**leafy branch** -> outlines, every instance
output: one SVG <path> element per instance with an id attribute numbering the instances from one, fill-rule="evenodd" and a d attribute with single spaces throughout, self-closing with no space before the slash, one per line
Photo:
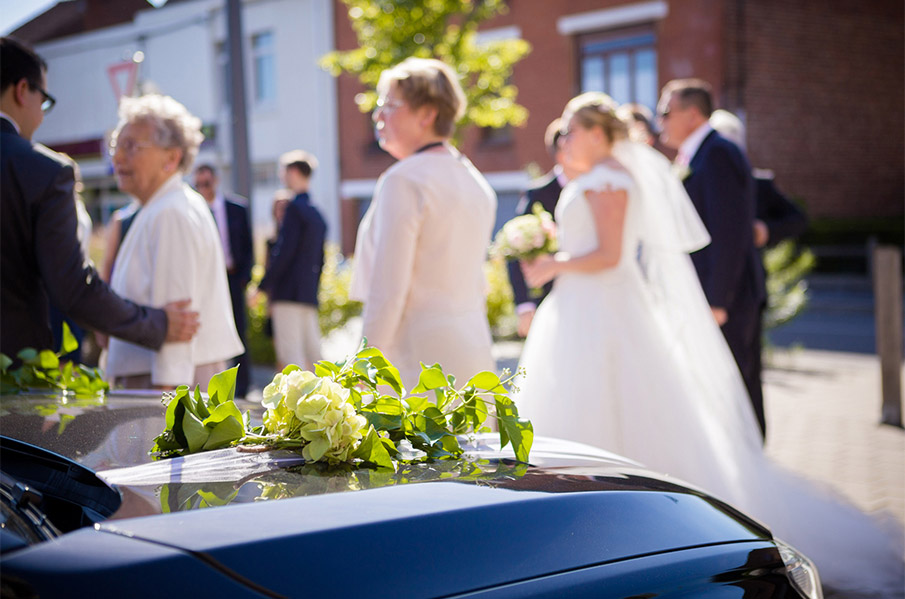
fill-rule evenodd
<path id="1" fill-rule="evenodd" d="M 376 467 L 394 468 L 396 462 L 410 463 L 436 459 L 456 459 L 464 453 L 458 437 L 489 430 L 491 416 L 496 420 L 502 448 L 511 444 L 518 461 L 527 462 L 533 439 L 533 426 L 520 416 L 508 393 L 515 376 L 504 373 L 505 379 L 487 370 L 474 375 L 462 387 L 438 365 L 423 365 L 418 383 L 408 397 L 397 368 L 379 350 L 363 342 L 355 355 L 341 362 L 318 361 L 313 374 L 293 365 L 285 367 L 264 390 L 263 405 L 268 408 L 261 426 L 251 428 L 247 412 L 243 417 L 233 402 L 235 368 L 216 375 L 209 386 L 206 400 L 197 386 L 193 394 L 183 385 L 168 400 L 166 429 L 156 440 L 152 453 L 160 458 L 234 445 L 261 445 L 267 448 L 299 450 L 309 462 L 323 461 L 332 464 L 353 462 Z"/>
<path id="2" fill-rule="evenodd" d="M 76 350 L 79 345 L 67 324 L 63 321 L 61 350 L 56 352 L 31 348 L 24 348 L 17 353 L 16 357 L 22 364 L 16 368 L 12 368 L 15 361 L 5 354 L 0 353 L 0 394 L 11 394 L 37 390 L 46 390 L 69 392 L 81 397 L 94 396 L 109 390 L 109 386 L 102 378 L 97 368 L 92 368 L 69 361 L 61 361 L 61 357 Z"/>

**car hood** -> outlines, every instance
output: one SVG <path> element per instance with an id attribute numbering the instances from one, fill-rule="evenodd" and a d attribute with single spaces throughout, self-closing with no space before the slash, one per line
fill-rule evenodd
<path id="1" fill-rule="evenodd" d="M 296 453 L 273 451 L 253 453 L 234 448 L 148 463 L 149 442 L 163 427 L 163 408 L 155 398 L 131 398 L 124 407 L 114 396 L 101 405 L 83 406 L 42 416 L 28 415 L 4 401 L 3 434 L 29 442 L 51 439 L 71 457 L 93 468 L 109 464 L 122 467 L 98 469 L 97 476 L 117 491 L 122 499 L 109 518 L 4 558 L 9 564 L 44 563 L 56 552 L 81 555 L 80 570 L 92 571 L 96 543 L 123 542 L 186 552 L 217 568 L 286 596 L 295 596 L 306 578 L 337 571 L 337 560 L 350 563 L 339 585 L 351 594 L 394 572 L 400 572 L 402 596 L 413 596 L 427 586 L 461 592 L 469 588 L 460 568 L 411 567 L 423 559 L 443 563 L 466 551 L 469 574 L 486 586 L 518 580 L 525 572 L 552 574 L 586 566 L 688 548 L 768 540 L 769 532 L 727 505 L 675 479 L 648 470 L 637 463 L 596 448 L 555 439 L 536 438 L 529 465 L 518 462 L 489 435 L 478 435 L 467 444 L 467 459 L 399 466 L 396 470 L 326 468 L 317 464 L 305 464 Z M 117 550 L 111 553 L 127 560 L 129 553 Z M 80 440 L 90 432 L 101 440 Z"/>

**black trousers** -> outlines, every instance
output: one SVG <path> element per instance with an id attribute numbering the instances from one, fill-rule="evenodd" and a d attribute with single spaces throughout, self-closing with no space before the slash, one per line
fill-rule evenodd
<path id="1" fill-rule="evenodd" d="M 722 331 L 738 366 L 745 384 L 754 412 L 762 433 L 762 438 L 766 438 L 766 423 L 764 407 L 761 375 L 762 367 L 761 351 L 762 347 L 762 313 L 765 305 L 752 302 L 730 310 L 727 323 L 722 327 Z"/>
<path id="2" fill-rule="evenodd" d="M 244 348 L 243 353 L 232 360 L 231 366 L 239 365 L 236 381 L 236 397 L 243 397 L 247 394 L 249 386 L 251 365 L 247 349 L 247 309 L 245 297 L 246 280 L 240 279 L 239 275 L 233 274 L 228 274 L 228 283 L 236 328 Z"/>

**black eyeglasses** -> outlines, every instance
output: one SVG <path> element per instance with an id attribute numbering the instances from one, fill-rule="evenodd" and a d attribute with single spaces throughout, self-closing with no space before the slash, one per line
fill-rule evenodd
<path id="1" fill-rule="evenodd" d="M 49 112 L 54 106 L 56 102 L 55 98 L 52 96 L 39 85 L 29 81 L 29 85 L 33 91 L 37 91 L 41 93 L 44 99 L 41 106 L 42 111 L 45 113 Z"/>

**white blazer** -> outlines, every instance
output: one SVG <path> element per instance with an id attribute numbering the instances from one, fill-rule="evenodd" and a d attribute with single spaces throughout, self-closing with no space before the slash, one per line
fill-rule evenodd
<path id="1" fill-rule="evenodd" d="M 120 246 L 114 266 L 111 286 L 116 293 L 139 304 L 157 307 L 181 299 L 192 299 L 191 308 L 199 312 L 200 325 L 197 335 L 189 342 L 166 342 L 158 352 L 118 339 L 110 339 L 105 376 L 110 377 L 150 373 L 154 385 L 192 384 L 196 366 L 226 360 L 241 354 L 243 350 L 234 322 L 222 248 L 216 223 L 204 199 L 182 181 L 180 173 L 167 180 L 140 210 Z"/>
<path id="2" fill-rule="evenodd" d="M 363 333 L 370 345 L 377 347 L 400 369 L 405 387 L 410 388 L 417 384 L 421 361 L 429 365 L 439 362 L 448 373 L 453 373 L 461 383 L 481 370 L 495 370 L 491 351 L 491 336 L 486 313 L 484 265 L 495 219 L 497 199 L 493 189 L 467 158 L 458 154 L 426 152 L 413 155 L 393 165 L 379 178 L 372 202 L 362 221 L 357 237 L 355 263 L 350 296 L 364 302 Z"/>

